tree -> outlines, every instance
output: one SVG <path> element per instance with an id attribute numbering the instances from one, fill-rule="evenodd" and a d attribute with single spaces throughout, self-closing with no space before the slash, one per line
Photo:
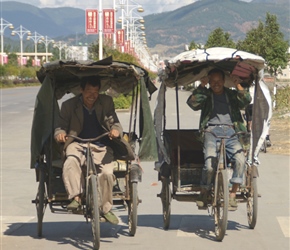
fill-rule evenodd
<path id="1" fill-rule="evenodd" d="M 200 44 L 196 44 L 194 40 L 192 40 L 189 46 L 189 50 L 198 49 L 202 48 L 202 45 Z"/>
<path id="2" fill-rule="evenodd" d="M 251 30 L 246 34 L 245 40 L 237 42 L 237 49 L 243 50 L 252 53 L 262 56 L 265 60 L 268 70 L 271 75 L 274 74 L 275 76 L 279 73 L 280 69 L 287 67 L 288 57 L 287 51 L 289 46 L 288 41 L 284 41 L 284 36 L 280 29 L 276 16 L 268 13 L 267 12 L 265 24 L 259 21 L 258 27 Z"/>
<path id="3" fill-rule="evenodd" d="M 205 45 L 205 48 L 216 47 L 222 47 L 235 48 L 236 46 L 232 39 L 230 37 L 230 33 L 226 32 L 224 32 L 222 28 L 217 28 L 210 33 L 207 41 Z"/>

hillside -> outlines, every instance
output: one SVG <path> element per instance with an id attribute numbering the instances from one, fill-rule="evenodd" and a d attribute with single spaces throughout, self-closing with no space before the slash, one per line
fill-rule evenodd
<path id="1" fill-rule="evenodd" d="M 221 27 L 225 31 L 230 33 L 233 40 L 237 41 L 244 38 L 247 31 L 256 26 L 259 20 L 265 22 L 266 13 L 268 12 L 277 16 L 281 31 L 285 34 L 285 39 L 289 38 L 289 4 L 287 9 L 284 4 L 263 4 L 242 2 L 235 0 L 202 0 L 186 6 L 171 12 L 164 13 L 153 15 L 145 16 L 146 31 L 148 47 L 154 48 L 159 44 L 170 46 L 175 46 L 177 50 L 182 51 L 185 44 L 189 44 L 193 40 L 197 43 L 205 43 L 210 32 L 216 28 Z M 164 51 L 164 54 L 171 54 L 170 51 Z M 154 26 L 154 30 L 149 28 Z"/>
<path id="2" fill-rule="evenodd" d="M 269 0 L 255 0 L 250 3 L 243 2 L 236 0 L 201 0 L 173 11 L 163 13 L 144 16 L 146 31 L 147 44 L 152 53 L 157 53 L 165 57 L 173 56 L 183 51 L 185 44 L 189 44 L 193 40 L 197 43 L 205 43 L 210 32 L 219 27 L 225 31 L 230 33 L 234 41 L 237 41 L 244 38 L 247 31 L 256 26 L 259 20 L 265 22 L 266 13 L 268 12 L 277 16 L 281 31 L 285 34 L 285 39 L 289 39 L 290 30 L 289 25 L 289 5 L 288 0 L 280 0 L 273 3 Z M 70 7 L 60 8 L 38 8 L 32 5 L 9 1 L 2 3 L 2 17 L 12 23 L 16 29 L 20 24 L 32 32 L 36 31 L 44 36 L 46 35 L 56 40 L 61 40 L 70 41 L 73 45 L 77 42 L 85 42 L 90 43 L 98 37 L 96 36 L 85 36 L 85 10 Z M 8 29 L 5 29 L 5 36 L 11 38 Z M 13 39 L 17 40 L 17 36 Z"/>

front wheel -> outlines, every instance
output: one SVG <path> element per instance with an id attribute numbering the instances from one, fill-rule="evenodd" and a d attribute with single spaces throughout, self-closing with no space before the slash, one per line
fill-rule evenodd
<path id="1" fill-rule="evenodd" d="M 253 230 L 255 226 L 257 221 L 258 207 L 258 197 L 257 182 L 257 178 L 252 178 L 251 182 L 251 186 L 250 191 L 247 198 L 247 214 L 249 227 Z"/>
<path id="2" fill-rule="evenodd" d="M 228 212 L 229 194 L 228 187 L 227 170 L 220 170 L 217 177 L 217 182 L 216 186 L 217 190 L 215 190 L 215 196 L 216 204 L 214 204 L 213 208 L 215 223 L 215 230 L 216 238 L 218 241 L 222 241 L 224 237 L 226 231 L 228 218 Z"/>
<path id="3" fill-rule="evenodd" d="M 39 181 L 38 190 L 35 201 L 37 213 L 38 223 L 37 227 L 37 231 L 38 237 L 42 237 L 42 231 L 43 219 L 47 203 L 47 197 L 45 189 L 45 183 L 46 175 L 45 171 L 44 166 L 40 166 L 38 172 L 38 179 Z"/>
<path id="4" fill-rule="evenodd" d="M 130 236 L 134 236 L 136 232 L 137 226 L 137 219 L 138 221 L 137 213 L 138 201 L 138 197 L 137 182 L 132 182 L 130 185 L 130 198 L 128 212 L 128 220 L 129 232 Z"/>
<path id="5" fill-rule="evenodd" d="M 89 205 L 88 203 L 87 205 L 87 209 L 88 209 L 91 221 L 92 230 L 93 238 L 93 245 L 95 250 L 98 250 L 100 247 L 100 215 L 98 197 L 98 195 L 97 176 L 93 175 L 91 175 L 89 179 L 88 196 Z"/>

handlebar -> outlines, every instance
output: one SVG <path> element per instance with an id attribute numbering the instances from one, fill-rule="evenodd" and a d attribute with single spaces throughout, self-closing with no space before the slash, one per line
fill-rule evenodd
<path id="1" fill-rule="evenodd" d="M 92 142 L 97 141 L 106 136 L 109 135 L 110 132 L 107 132 L 97 137 L 93 138 L 84 139 L 76 136 L 74 135 L 72 135 L 70 134 L 65 137 L 70 137 L 78 140 L 82 142 Z"/>
<path id="2" fill-rule="evenodd" d="M 235 137 L 233 136 L 244 134 L 242 135 L 249 134 L 249 132 L 244 131 L 240 131 L 235 133 L 230 136 L 219 136 L 214 133 L 214 132 L 204 129 L 206 130 L 200 130 L 200 132 L 205 132 L 210 133 L 216 138 L 225 139 L 229 139 Z"/>

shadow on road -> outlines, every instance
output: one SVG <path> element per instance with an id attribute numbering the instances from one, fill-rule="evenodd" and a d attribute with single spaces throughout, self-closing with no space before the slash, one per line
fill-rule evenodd
<path id="1" fill-rule="evenodd" d="M 43 237 L 41 238 L 37 237 L 37 222 L 33 222 L 23 223 L 20 227 L 19 223 L 12 223 L 4 233 L 4 235 L 11 236 L 26 236 L 34 238 L 36 240 L 45 240 L 57 242 L 58 244 L 65 245 L 70 245 L 77 249 L 92 249 L 92 237 L 91 224 L 89 223 L 77 221 L 69 222 L 70 221 L 62 222 L 47 222 L 43 221 Z M 195 235 L 199 237 L 215 241 L 214 226 L 214 222 L 213 217 L 206 215 L 190 215 L 171 215 L 171 222 L 168 231 L 176 231 L 177 236 L 184 236 Z M 112 225 L 108 223 L 101 223 L 101 242 L 111 243 L 115 239 L 121 236 L 125 237 L 129 237 L 127 221 L 128 221 L 128 217 L 124 215 L 119 216 L 121 223 L 118 225 Z M 159 215 L 138 215 L 138 226 L 136 235 L 138 234 L 138 230 L 144 230 L 144 228 L 153 228 L 163 230 L 163 220 L 162 215 L 158 214 Z M 227 230 L 240 230 L 248 227 L 232 221 L 228 221 L 228 226 Z"/>

